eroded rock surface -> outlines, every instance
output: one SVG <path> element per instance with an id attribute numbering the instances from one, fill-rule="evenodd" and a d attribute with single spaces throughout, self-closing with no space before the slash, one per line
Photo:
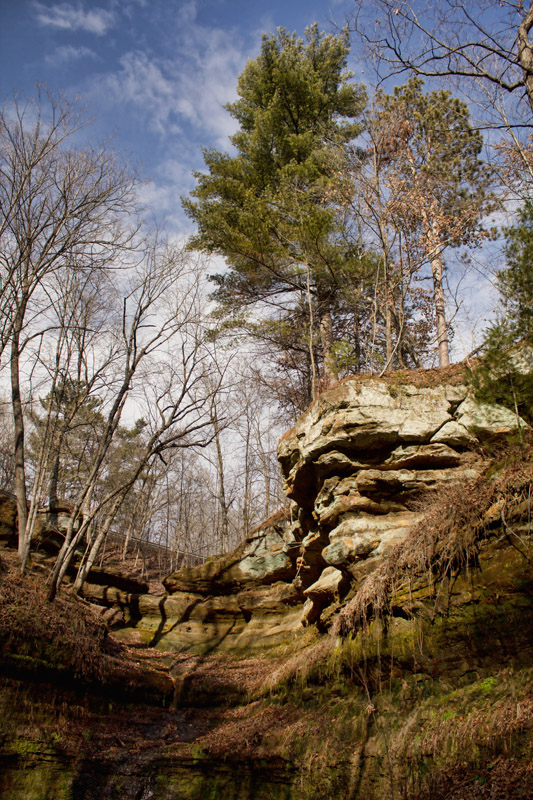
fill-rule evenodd
<path id="1" fill-rule="evenodd" d="M 404 539 L 424 514 L 424 498 L 441 486 L 454 483 L 464 484 L 476 477 L 483 466 L 479 446 L 482 441 L 497 434 L 508 433 L 516 429 L 517 417 L 505 408 L 475 403 L 463 385 L 427 387 L 389 385 L 385 380 L 347 380 L 321 395 L 279 444 L 278 454 L 286 482 L 286 493 L 293 502 L 293 515 L 297 517 L 301 531 L 295 530 L 295 536 L 300 539 L 300 570 L 296 583 L 306 591 L 309 586 L 320 585 L 320 577 L 333 567 L 346 577 L 345 586 L 352 585 L 365 577 L 391 547 Z M 304 614 L 304 621 L 316 620 L 324 606 L 322 596 L 310 607 L 310 596 Z"/>
<path id="2" fill-rule="evenodd" d="M 508 800 L 533 796 L 532 657 L 531 444 L 526 442 L 484 465 L 480 443 L 517 423 L 504 409 L 475 408 L 460 386 L 405 392 L 397 387 L 369 392 L 343 384 L 324 394 L 279 446 L 291 505 L 261 525 L 232 553 L 195 568 L 180 570 L 165 580 L 166 595 L 149 595 L 140 584 L 121 584 L 121 576 L 97 572 L 84 587 L 85 595 L 116 616 L 117 635 L 134 640 L 134 647 L 119 648 L 111 635 L 100 650 L 117 671 L 105 672 L 91 659 L 95 681 L 75 691 L 80 679 L 65 669 L 69 654 L 64 647 L 44 648 L 50 640 L 7 641 L 0 705 L 9 724 L 0 743 L 0 795 L 8 800 L 47 800 L 51 797 L 136 800 L 210 797 L 301 800 L 409 797 L 418 800 L 461 800 L 465 797 Z M 456 519 L 448 502 L 439 508 L 459 523 L 439 528 L 435 516 L 386 561 L 382 557 L 404 538 L 425 512 L 427 497 L 440 487 L 468 482 L 484 468 L 486 478 L 471 487 Z M 458 530 L 458 550 L 470 539 L 470 550 L 438 572 L 435 544 L 448 545 Z M 372 588 L 388 593 L 386 617 L 376 613 Z M 355 425 L 343 440 L 340 418 L 345 414 L 366 429 L 360 438 Z M 355 611 L 362 595 L 370 611 L 364 626 Z M 433 421 L 417 427 L 414 416 L 425 408 Z M 354 624 L 342 631 L 334 623 L 349 614 Z M 139 639 L 167 652 L 136 646 Z M 387 584 L 396 564 L 401 571 Z"/>
<path id="3" fill-rule="evenodd" d="M 423 515 L 425 499 L 441 486 L 467 483 L 478 475 L 483 465 L 480 444 L 488 438 L 517 429 L 517 415 L 502 407 L 477 404 L 462 385 L 413 386 L 372 379 L 349 379 L 324 392 L 299 419 L 295 427 L 281 439 L 278 450 L 289 506 L 256 529 L 234 552 L 198 567 L 178 570 L 164 581 L 167 596 L 133 595 L 120 590 L 86 585 L 85 596 L 119 610 L 128 625 L 119 634 L 126 638 L 136 635 L 149 644 L 182 652 L 215 649 L 244 650 L 285 643 L 305 626 L 319 621 L 325 609 L 343 599 L 350 587 L 358 586 L 392 546 L 403 540 Z"/>
<path id="4" fill-rule="evenodd" d="M 120 639 L 133 640 L 137 637 L 151 646 L 183 652 L 204 652 L 214 650 L 252 650 L 276 645 L 290 638 L 301 626 L 301 615 L 304 598 L 301 589 L 293 583 L 299 544 L 295 539 L 286 511 L 280 511 L 260 526 L 234 551 L 224 556 L 210 560 L 201 566 L 182 568 L 163 581 L 168 594 L 161 596 L 127 594 L 117 589 L 109 590 L 89 584 L 84 584 L 84 596 L 94 602 L 113 607 L 121 612 L 126 625 L 115 632 Z"/>

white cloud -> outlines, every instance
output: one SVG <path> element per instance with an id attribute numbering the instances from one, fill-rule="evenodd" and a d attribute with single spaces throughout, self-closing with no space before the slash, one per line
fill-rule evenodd
<path id="1" fill-rule="evenodd" d="M 236 98 L 236 84 L 249 56 L 254 57 L 259 49 L 260 31 L 242 35 L 234 29 L 226 30 L 201 24 L 197 21 L 195 0 L 185 0 L 171 17 L 158 20 L 158 39 L 136 37 L 136 47 L 119 54 L 115 69 L 107 74 L 90 74 L 84 82 L 83 95 L 90 105 L 100 109 L 99 116 L 104 117 L 111 111 L 131 140 L 144 139 L 141 158 L 151 179 L 139 187 L 139 201 L 151 209 L 158 221 L 163 221 L 168 230 L 190 232 L 194 227 L 181 208 L 180 195 L 186 194 L 195 186 L 191 171 L 204 168 L 200 143 L 222 149 L 229 149 L 228 136 L 235 132 L 237 124 L 222 106 Z"/>
<path id="2" fill-rule="evenodd" d="M 66 62 L 76 60 L 83 58 L 96 58 L 97 56 L 95 52 L 89 48 L 84 46 L 77 47 L 70 45 L 57 47 L 57 49 L 45 57 L 45 61 L 50 64 L 55 65 L 65 64 Z"/>
<path id="3" fill-rule="evenodd" d="M 114 102 L 123 103 L 134 106 L 141 115 L 147 119 L 150 128 L 163 136 L 170 133 L 175 134 L 180 132 L 180 128 L 176 121 L 174 112 L 177 100 L 175 86 L 172 80 L 164 74 L 162 67 L 155 60 L 151 60 L 144 52 L 129 52 L 120 59 L 121 68 L 119 72 L 109 75 L 105 80 L 106 88 Z"/>
<path id="4" fill-rule="evenodd" d="M 189 68 L 179 76 L 179 111 L 182 116 L 195 126 L 215 136 L 217 146 L 227 147 L 227 137 L 237 129 L 234 121 L 223 107 L 227 103 L 236 99 L 236 85 L 238 76 L 246 62 L 241 49 L 233 39 L 222 31 L 200 29 L 196 28 L 195 37 L 190 40 L 183 52 L 189 64 Z"/>
<path id="5" fill-rule="evenodd" d="M 177 11 L 177 18 L 178 24 L 182 26 L 188 24 L 194 23 L 196 18 L 197 10 L 196 0 L 189 0 L 183 4 Z"/>
<path id="6" fill-rule="evenodd" d="M 152 178 L 141 182 L 137 189 L 137 197 L 140 205 L 156 218 L 159 224 L 163 223 L 167 232 L 175 234 L 178 232 L 182 235 L 190 235 L 193 231 L 195 226 L 186 216 L 181 204 L 180 197 L 185 194 L 193 188 L 194 182 L 191 172 L 191 164 L 196 157 L 192 147 L 181 140 L 182 147 L 174 148 L 178 151 L 171 157 L 165 158 L 158 164 L 152 172 Z"/>
<path id="7" fill-rule="evenodd" d="M 137 196 L 141 205 L 152 210 L 159 218 L 172 216 L 183 217 L 179 196 L 190 182 L 190 172 L 187 168 L 185 156 L 182 161 L 175 158 L 167 159 L 161 162 L 155 172 L 154 179 L 142 182 L 137 189 Z"/>
<path id="8" fill-rule="evenodd" d="M 191 0 L 180 7 L 176 27 L 176 37 L 173 41 L 174 54 L 171 58 L 140 51 L 130 51 L 121 57 L 119 70 L 103 79 L 107 92 L 114 103 L 124 103 L 134 108 L 151 129 L 163 137 L 180 133 L 186 124 L 193 126 L 204 141 L 210 140 L 218 147 L 228 147 L 228 138 L 236 129 L 235 122 L 223 108 L 224 104 L 235 99 L 237 79 L 247 60 L 247 55 L 238 36 L 234 32 L 200 26 L 196 21 L 196 4 Z M 257 46 L 254 36 L 254 54 Z"/>
<path id="9" fill-rule="evenodd" d="M 104 9 L 96 8 L 86 11 L 79 5 L 75 6 L 69 3 L 63 3 L 47 6 L 36 0 L 33 5 L 35 9 L 38 22 L 42 25 L 70 31 L 81 30 L 98 35 L 103 35 L 112 27 L 115 21 L 115 17 L 113 13 Z"/>

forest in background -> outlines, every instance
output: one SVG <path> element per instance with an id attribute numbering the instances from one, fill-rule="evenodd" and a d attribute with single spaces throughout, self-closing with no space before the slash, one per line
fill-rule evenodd
<path id="1" fill-rule="evenodd" d="M 41 86 L 33 97 L 9 99 L 0 112 L 0 361 L 5 389 L 0 450 L 2 488 L 17 496 L 19 559 L 26 566 L 40 508 L 70 511 L 66 535 L 49 580 L 49 597 L 53 599 L 73 558 L 83 552 L 74 589 L 79 589 L 109 533 L 122 533 L 124 543 L 143 538 L 197 558 L 228 550 L 283 502 L 274 451 L 279 434 L 325 387 L 346 376 L 448 365 L 454 354 L 454 317 L 462 301 L 459 272 L 481 271 L 498 287 L 501 307 L 476 348 L 507 378 L 503 385 L 489 385 L 486 366 L 472 377 L 478 389 L 524 412 L 529 390 L 504 354 L 517 342 L 531 339 L 531 238 L 533 234 L 531 108 L 533 93 L 533 54 L 528 37 L 533 15 L 519 3 L 476 3 L 476 14 L 467 13 L 469 4 L 443 3 L 426 19 L 415 15 L 409 3 L 359 2 L 346 30 L 328 35 L 312 25 L 303 39 L 282 29 L 263 37 L 261 51 L 239 77 L 238 100 L 226 109 L 239 124 L 225 151 L 205 150 L 206 172 L 196 173 L 196 189 L 182 201 L 198 232 L 183 246 L 164 233 L 137 202 L 138 175 L 110 149 L 78 143 L 88 123 L 78 103 Z M 387 76 L 398 76 L 396 88 L 374 90 L 356 83 L 346 66 L 350 47 L 360 49 Z M 212 275 L 211 254 L 225 258 L 226 270 Z"/>

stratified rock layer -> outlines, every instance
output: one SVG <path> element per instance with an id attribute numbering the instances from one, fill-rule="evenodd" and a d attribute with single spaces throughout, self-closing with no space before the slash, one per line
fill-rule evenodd
<path id="1" fill-rule="evenodd" d="M 278 451 L 290 507 L 264 523 L 232 553 L 197 567 L 178 570 L 164 581 L 167 596 L 133 595 L 115 588 L 111 591 L 87 583 L 84 590 L 89 599 L 116 608 L 126 625 L 116 633 L 125 639 L 139 637 L 151 645 L 183 652 L 217 649 L 240 650 L 260 649 L 289 641 L 308 624 L 319 623 L 324 609 L 340 600 L 372 571 L 392 546 L 403 540 L 424 514 L 424 498 L 440 487 L 455 483 L 463 484 L 475 478 L 483 467 L 479 447 L 482 440 L 517 429 L 516 415 L 503 407 L 477 404 L 462 385 L 415 386 L 376 379 L 349 379 L 324 392 L 281 440 Z"/>
<path id="2" fill-rule="evenodd" d="M 9 722 L 0 743 L 0 795 L 7 800 L 47 800 L 61 797 L 82 800 L 167 800 L 223 797 L 232 800 L 328 800 L 348 796 L 356 800 L 407 798 L 414 800 L 516 800 L 533 796 L 532 595 L 531 444 L 527 441 L 484 465 L 480 446 L 485 438 L 512 431 L 517 420 L 504 409 L 476 406 L 461 387 L 405 388 L 376 381 L 349 381 L 323 394 L 279 445 L 290 506 L 267 521 L 232 553 L 195 568 L 181 570 L 165 579 L 166 594 L 156 598 L 121 577 L 95 573 L 83 589 L 87 597 L 108 608 L 120 635 L 179 652 L 154 654 L 150 649 L 130 647 L 129 673 L 120 672 L 120 682 L 70 689 L 62 660 L 49 664 L 50 652 L 43 648 L 37 670 L 34 644 L 4 659 L 0 711 Z M 407 537 L 437 488 L 466 484 L 464 504 L 456 491 L 445 494 L 403 548 L 390 549 Z M 319 635 L 333 620 L 344 639 Z M 446 547 L 455 541 L 458 549 L 472 546 L 454 561 Z M 446 550 L 447 567 L 438 571 L 437 544 Z M 386 613 L 375 601 L 380 591 L 387 593 Z M 142 708 L 133 704 L 143 674 Z M 366 598 L 365 617 L 355 613 L 361 597 Z M 438 528 L 437 513 L 456 521 Z M 341 631 L 337 623 L 348 615 L 353 624 Z M 150 681 L 138 663 L 141 658 L 150 666 Z M 42 686 L 44 664 L 49 672 L 50 686 Z M 455 519 L 450 503 L 457 502 L 459 514 Z M 484 479 L 470 484 L 483 468 Z M 252 657 L 235 658 L 253 649 Z"/>
<path id="3" fill-rule="evenodd" d="M 295 527 L 294 534 L 301 541 L 298 583 L 309 597 L 303 617 L 304 624 L 318 620 L 324 605 L 323 595 L 312 601 L 305 588 L 320 582 L 321 574 L 333 567 L 345 576 L 344 587 L 357 585 L 392 547 L 405 538 L 424 513 L 424 501 L 436 488 L 455 483 L 464 484 L 476 477 L 483 465 L 478 446 L 484 439 L 516 430 L 517 417 L 506 408 L 475 403 L 463 385 L 443 385 L 432 387 L 389 384 L 382 380 L 353 380 L 342 383 L 321 395 L 279 444 L 278 454 L 284 475 L 286 492 L 294 504 L 293 515 L 297 515 L 299 528 Z"/>
<path id="4" fill-rule="evenodd" d="M 116 589 L 112 592 L 89 583 L 84 585 L 84 596 L 94 602 L 112 606 L 122 613 L 124 625 L 118 625 L 117 636 L 125 640 L 133 640 L 137 637 L 151 646 L 183 652 L 203 652 L 217 649 L 243 651 L 280 644 L 301 627 L 301 610 L 303 599 L 301 592 L 293 583 L 298 546 L 285 512 L 281 511 L 262 524 L 232 553 L 209 561 L 200 566 L 180 569 L 163 581 L 168 594 L 160 597 L 149 595 L 133 595 Z"/>

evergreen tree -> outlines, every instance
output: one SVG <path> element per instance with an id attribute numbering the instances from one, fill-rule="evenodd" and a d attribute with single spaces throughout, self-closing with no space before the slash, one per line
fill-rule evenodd
<path id="1" fill-rule="evenodd" d="M 242 317 L 244 308 L 261 307 L 260 315 L 284 315 L 307 299 L 318 329 L 325 381 L 335 378 L 333 308 L 344 274 L 358 268 L 354 248 L 346 244 L 342 218 L 343 199 L 350 190 L 343 165 L 347 147 L 361 129 L 356 121 L 366 101 L 363 89 L 348 82 L 351 74 L 345 70 L 348 47 L 347 32 L 337 36 L 321 33 L 316 24 L 307 30 L 305 41 L 279 28 L 276 35 L 264 35 L 258 59 L 249 62 L 238 81 L 238 100 L 226 108 L 241 126 L 231 140 L 236 150 L 234 157 L 212 149 L 204 152 L 208 174 L 196 173 L 197 185 L 191 197 L 183 201 L 186 212 L 198 223 L 198 233 L 192 240 L 191 246 L 224 256 L 230 269 L 213 277 L 217 285 L 215 295 L 225 313 Z"/>
<path id="2" fill-rule="evenodd" d="M 423 80 L 413 77 L 405 86 L 395 88 L 392 96 L 378 92 L 374 125 L 388 132 L 385 145 L 390 195 L 388 210 L 392 218 L 401 228 L 411 247 L 422 250 L 431 269 L 439 361 L 439 367 L 447 366 L 449 362 L 448 329 L 445 307 L 444 278 L 444 252 L 446 248 L 477 243 L 482 235 L 481 219 L 491 206 L 492 198 L 489 191 L 491 173 L 481 159 L 482 135 L 470 125 L 467 105 L 444 90 L 423 94 Z"/>
<path id="3" fill-rule="evenodd" d="M 84 382 L 66 377 L 44 398 L 39 401 L 44 414 L 32 413 L 33 430 L 29 439 L 29 461 L 37 468 L 38 462 L 44 457 L 49 509 L 53 512 L 59 505 L 72 503 L 89 475 L 104 427 L 101 398 L 90 394 L 89 386 Z M 120 485 L 135 468 L 142 455 L 145 444 L 144 428 L 146 424 L 141 418 L 132 427 L 118 426 L 94 494 L 95 501 L 106 494 L 115 486 Z"/>
<path id="4" fill-rule="evenodd" d="M 498 288 L 500 292 L 502 307 L 499 317 L 488 329 L 484 343 L 485 354 L 481 363 L 469 374 L 478 398 L 485 401 L 502 403 L 533 423 L 533 202 L 529 200 L 519 212 L 517 224 L 505 230 L 507 242 L 505 252 L 507 265 L 498 275 Z"/>
<path id="5" fill-rule="evenodd" d="M 91 395 L 89 386 L 85 382 L 64 377 L 47 396 L 39 401 L 44 412 L 42 416 L 37 413 L 32 414 L 33 431 L 30 439 L 29 460 L 36 466 L 44 456 L 45 462 L 45 471 L 48 481 L 48 499 L 50 510 L 54 510 L 60 501 L 64 503 L 72 501 L 79 489 L 79 484 L 83 481 L 90 470 L 102 431 L 104 422 L 101 410 L 101 399 Z"/>
<path id="6" fill-rule="evenodd" d="M 520 211 L 517 225 L 506 230 L 507 246 L 505 252 L 507 260 L 507 267 L 498 275 L 498 283 L 503 303 L 505 315 L 500 324 L 507 329 L 512 344 L 523 340 L 529 344 L 533 344 L 533 201 L 529 200 Z"/>

